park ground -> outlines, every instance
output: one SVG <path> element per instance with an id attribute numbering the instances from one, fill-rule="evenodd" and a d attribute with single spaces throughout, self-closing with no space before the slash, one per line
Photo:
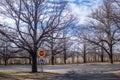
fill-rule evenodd
<path id="1" fill-rule="evenodd" d="M 40 72 L 36 73 L 31 73 L 30 71 L 30 67 L 28 65 L 24 67 L 26 67 L 28 68 L 24 68 L 26 69 L 25 71 L 23 66 L 18 65 L 16 66 L 11 65 L 4 67 L 2 66 L 4 65 L 0 65 L 0 80 L 120 80 L 120 64 L 86 64 L 82 65 L 57 65 L 53 66 L 49 65 L 45 66 L 45 69 L 43 73 Z M 12 68 L 13 66 L 14 68 L 14 69 Z M 39 66 L 38 67 L 39 69 Z M 11 68 L 8 68 L 9 67 Z"/>
<path id="2" fill-rule="evenodd" d="M 60 75 L 55 73 L 50 73 L 46 72 L 42 73 L 38 72 L 39 73 L 32 73 L 28 71 L 20 71 L 16 70 L 18 71 L 14 70 L 13 71 L 11 70 L 1 70 L 0 73 L 0 80 L 51 80 L 55 78 L 53 77 L 57 77 L 55 76 Z"/>

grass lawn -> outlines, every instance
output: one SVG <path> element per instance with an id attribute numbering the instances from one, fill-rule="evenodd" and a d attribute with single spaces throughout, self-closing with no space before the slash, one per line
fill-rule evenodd
<path id="1" fill-rule="evenodd" d="M 0 70 L 0 80 L 51 80 L 55 78 L 55 77 L 59 75 L 60 74 L 50 73 L 45 73 L 47 72 L 42 73 L 38 72 L 39 73 L 32 73 L 28 71 L 14 71 L 8 70 L 10 71 L 6 70 Z"/>

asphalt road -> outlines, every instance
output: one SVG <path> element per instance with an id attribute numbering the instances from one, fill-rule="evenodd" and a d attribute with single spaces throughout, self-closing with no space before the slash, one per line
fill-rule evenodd
<path id="1" fill-rule="evenodd" d="M 44 71 L 51 72 L 62 73 L 66 73 L 72 71 L 78 72 L 81 73 L 102 73 L 111 71 L 115 71 L 120 70 L 120 64 L 113 64 L 115 65 L 109 64 L 102 65 L 100 64 L 92 64 L 90 65 L 78 65 L 80 66 L 72 65 L 53 65 L 55 66 L 50 65 L 46 65 L 42 68 L 44 68 Z M 0 65 L 0 70 L 25 70 L 23 71 L 27 70 L 25 71 L 31 71 L 31 65 L 7 65 L 9 66 Z M 41 67 L 39 64 L 38 66 L 38 71 L 42 70 L 41 69 Z"/>

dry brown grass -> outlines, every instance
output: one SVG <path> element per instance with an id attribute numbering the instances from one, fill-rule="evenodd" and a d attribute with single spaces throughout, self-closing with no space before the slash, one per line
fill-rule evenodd
<path id="1" fill-rule="evenodd" d="M 28 71 L 17 71 L 13 70 L 15 71 L 9 70 L 10 71 L 6 70 L 0 70 L 0 80 L 51 80 L 57 76 L 59 74 L 51 73 L 45 73 L 47 72 L 42 73 L 38 72 L 39 73 L 32 73 Z"/>

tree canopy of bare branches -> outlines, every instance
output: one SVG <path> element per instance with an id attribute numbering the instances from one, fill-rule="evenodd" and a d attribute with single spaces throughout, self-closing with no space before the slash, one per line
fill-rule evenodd
<path id="1" fill-rule="evenodd" d="M 85 37 L 85 39 L 92 43 L 93 43 L 103 48 L 105 52 L 109 55 L 110 62 L 113 63 L 113 48 L 115 44 L 119 41 L 120 37 L 118 36 L 120 31 L 116 25 L 115 21 L 114 23 L 114 18 L 112 18 L 116 16 L 114 16 L 115 14 L 113 13 L 117 13 L 115 11 L 115 6 L 117 6 L 113 4 L 115 4 L 113 0 L 109 1 L 110 0 L 103 0 L 103 5 L 99 7 L 101 8 L 98 9 L 93 11 L 91 16 L 92 20 L 90 21 L 91 27 L 91 29 L 89 29 L 93 32 L 89 34 L 87 34 L 89 35 Z"/>
<path id="2" fill-rule="evenodd" d="M 0 12 L 1 14 L 9 19 L 12 19 L 13 21 L 12 25 L 3 25 L 4 28 L 5 26 L 8 30 L 8 32 L 5 32 L 0 29 L 0 33 L 6 37 L 9 41 L 13 43 L 20 48 L 24 49 L 24 50 L 28 51 L 32 58 L 32 72 L 37 72 L 37 52 L 41 45 L 50 35 L 53 31 L 56 31 L 64 29 L 72 20 L 72 16 L 69 14 L 65 12 L 65 7 L 67 3 L 65 2 L 52 2 L 44 0 L 2 0 L 0 3 L 0 7 L 1 11 Z"/>

